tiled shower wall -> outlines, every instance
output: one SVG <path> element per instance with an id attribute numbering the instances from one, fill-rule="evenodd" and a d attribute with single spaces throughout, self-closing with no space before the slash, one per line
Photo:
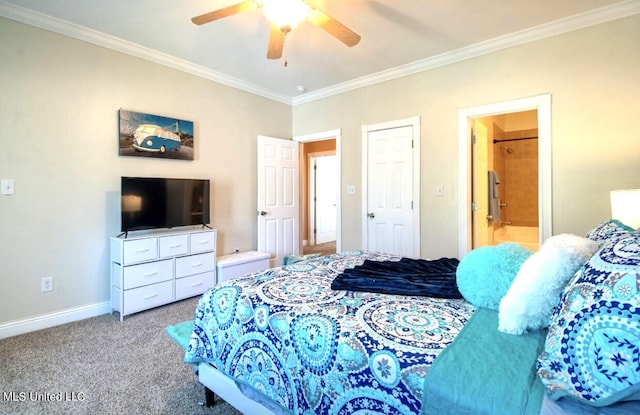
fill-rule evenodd
<path id="1" fill-rule="evenodd" d="M 507 205 L 501 208 L 501 222 L 509 222 L 515 226 L 538 226 L 538 139 L 529 137 L 537 137 L 537 131 L 527 130 L 528 131 L 504 133 L 505 138 L 494 137 L 498 140 L 505 139 L 511 140 L 494 143 L 494 168 L 500 180 L 499 190 L 500 202 Z M 511 153 L 506 149 L 512 149 Z M 512 138 L 519 136 L 523 138 Z"/>

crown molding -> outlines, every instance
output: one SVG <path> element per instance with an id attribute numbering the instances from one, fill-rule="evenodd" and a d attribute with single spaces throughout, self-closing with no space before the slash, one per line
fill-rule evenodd
<path id="1" fill-rule="evenodd" d="M 275 101 L 294 106 L 425 71 L 433 69 L 516 46 L 629 16 L 640 13 L 640 0 L 627 0 L 616 4 L 597 9 L 475 44 L 428 58 L 382 71 L 294 97 L 287 96 L 242 80 L 137 44 L 50 16 L 0 1 L 0 16 L 91 43 L 137 57 Z"/>
<path id="2" fill-rule="evenodd" d="M 290 97 L 239 79 L 175 57 L 122 39 L 47 15 L 0 1 L 0 16 L 90 43 L 127 54 L 156 63 L 187 73 L 279 102 L 291 105 L 292 101 Z"/>
<path id="3" fill-rule="evenodd" d="M 404 65 L 379 72 L 298 96 L 292 98 L 292 105 L 294 106 L 350 91 L 444 66 L 512 47 L 573 31 L 640 13 L 640 0 L 628 0 L 619 3 L 551 22 L 468 46 Z"/>

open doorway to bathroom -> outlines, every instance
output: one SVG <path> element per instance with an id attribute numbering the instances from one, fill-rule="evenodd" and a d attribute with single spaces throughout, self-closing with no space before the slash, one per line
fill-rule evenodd
<path id="1" fill-rule="evenodd" d="M 495 244 L 496 236 L 493 228 L 502 225 L 499 221 L 509 222 L 520 221 L 518 212 L 507 213 L 504 208 L 497 218 L 489 212 L 489 191 L 498 196 L 498 207 L 506 208 L 516 202 L 502 201 L 504 190 L 497 187 L 489 188 L 490 170 L 500 183 L 507 179 L 507 158 L 515 154 L 518 148 L 513 145 L 519 141 L 503 141 L 507 139 L 533 137 L 537 128 L 537 139 L 524 140 L 518 143 L 529 142 L 530 145 L 537 142 L 537 176 L 534 180 L 529 177 L 527 185 L 537 182 L 537 199 L 526 199 L 527 209 L 537 209 L 537 238 L 530 238 L 536 243 L 540 243 L 552 235 L 551 151 L 551 94 L 540 95 L 466 108 L 458 109 L 459 173 L 459 253 L 460 259 L 475 247 Z M 510 160 L 512 168 L 519 169 L 522 163 L 515 159 Z M 526 120 L 534 114 L 537 121 L 537 127 Z M 521 181 L 506 187 L 524 188 Z M 505 157 L 505 166 L 499 167 L 501 157 Z M 501 179 L 500 168 L 504 169 Z"/>
<path id="2" fill-rule="evenodd" d="M 535 252 L 539 246 L 538 168 L 539 162 L 538 147 L 538 111 L 532 110 L 494 115 L 476 118 L 472 125 L 475 142 L 472 146 L 473 198 L 477 207 L 476 214 L 472 215 L 473 225 L 473 248 L 509 242 L 515 242 Z"/>

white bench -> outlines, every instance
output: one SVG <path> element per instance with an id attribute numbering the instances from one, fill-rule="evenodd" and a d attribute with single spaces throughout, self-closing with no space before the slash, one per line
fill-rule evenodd
<path id="1" fill-rule="evenodd" d="M 225 255 L 217 258 L 217 283 L 221 282 L 247 274 L 259 272 L 269 268 L 270 253 L 254 251 L 246 251 Z"/>

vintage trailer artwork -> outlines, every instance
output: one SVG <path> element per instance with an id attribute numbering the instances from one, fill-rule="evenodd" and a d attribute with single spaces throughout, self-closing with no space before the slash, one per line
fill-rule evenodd
<path id="1" fill-rule="evenodd" d="M 193 122 L 174 118 L 119 109 L 119 154 L 123 156 L 153 157 L 188 160 L 193 160 L 194 137 L 193 132 Z"/>

